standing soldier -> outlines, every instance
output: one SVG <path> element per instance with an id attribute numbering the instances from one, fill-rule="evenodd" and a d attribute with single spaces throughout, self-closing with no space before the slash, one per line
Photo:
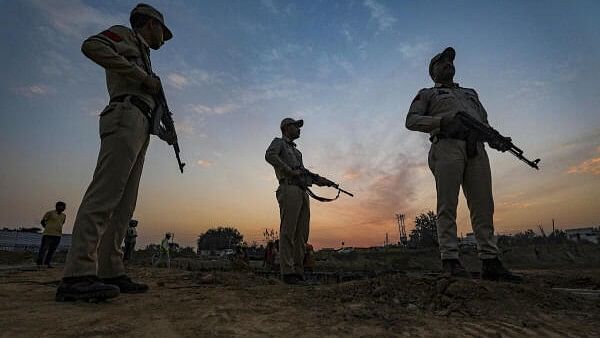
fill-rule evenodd
<path id="1" fill-rule="evenodd" d="M 122 293 L 137 293 L 147 291 L 148 285 L 134 282 L 126 275 L 122 259 L 121 245 L 136 204 L 139 183 L 149 138 L 151 112 L 156 105 L 154 96 L 162 92 L 161 81 L 153 75 L 149 56 L 150 48 L 157 50 L 168 40 L 172 38 L 172 32 L 165 26 L 163 15 L 151 6 L 139 3 L 132 11 L 130 17 L 131 29 L 121 25 L 114 26 L 84 41 L 82 51 L 87 57 L 105 69 L 110 102 L 100 115 L 100 132 L 101 146 L 93 178 L 83 198 L 74 223 L 72 245 L 67 260 L 63 278 L 57 290 L 56 301 L 85 300 L 100 300 L 115 297 Z"/>
<path id="2" fill-rule="evenodd" d="M 462 186 L 470 212 L 472 226 L 477 240 L 479 256 L 482 261 L 482 269 L 481 278 L 489 280 L 500 280 L 518 282 L 523 279 L 519 276 L 515 275 L 505 268 L 498 257 L 499 252 L 494 239 L 493 214 L 494 207 L 490 166 L 487 154 L 483 143 L 471 137 L 468 129 L 459 119 L 454 117 L 457 112 L 464 111 L 483 123 L 488 124 L 487 113 L 481 103 L 475 90 L 461 87 L 453 81 L 455 70 L 454 66 L 455 50 L 450 47 L 432 58 L 429 67 L 429 74 L 435 83 L 434 87 L 420 90 L 410 106 L 406 121 L 406 127 L 411 130 L 430 133 L 431 148 L 429 152 L 429 166 L 435 178 L 437 194 L 437 231 L 443 271 L 455 277 L 470 277 L 459 259 L 456 218 L 459 191 Z M 504 150 L 502 144 L 489 144 L 495 149 Z"/>
<path id="3" fill-rule="evenodd" d="M 40 266 L 43 264 L 52 269 L 51 261 L 54 253 L 59 246 L 62 235 L 62 228 L 66 219 L 66 214 L 64 213 L 66 206 L 65 202 L 59 201 L 55 205 L 55 210 L 52 210 L 45 213 L 40 223 L 44 229 L 41 243 L 37 259 L 37 265 Z"/>
<path id="4" fill-rule="evenodd" d="M 137 232 L 136 228 L 139 221 L 133 219 L 129 221 L 129 226 L 127 230 L 124 243 L 125 245 L 123 257 L 123 261 L 130 260 L 132 259 L 135 248 L 137 236 Z"/>
<path id="5" fill-rule="evenodd" d="M 300 129 L 303 125 L 303 120 L 295 120 L 291 118 L 286 118 L 281 121 L 280 127 L 283 137 L 274 139 L 266 151 L 265 160 L 273 166 L 279 183 L 279 187 L 276 192 L 276 196 L 280 209 L 280 240 L 279 247 L 281 276 L 283 281 L 288 284 L 302 284 L 304 279 L 304 269 L 303 264 L 305 253 L 305 245 L 308 241 L 310 216 L 309 199 L 306 188 L 312 184 L 323 186 L 334 186 L 333 182 L 317 175 L 308 176 L 302 161 L 302 155 L 293 141 L 300 137 Z"/>

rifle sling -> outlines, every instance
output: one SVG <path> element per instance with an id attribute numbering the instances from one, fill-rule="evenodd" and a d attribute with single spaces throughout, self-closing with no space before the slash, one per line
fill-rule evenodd
<path id="1" fill-rule="evenodd" d="M 306 190 L 307 194 L 314 199 L 321 202 L 331 202 L 337 200 L 339 197 L 341 192 L 339 189 L 335 198 L 327 198 L 319 196 L 315 194 L 307 187 Z"/>

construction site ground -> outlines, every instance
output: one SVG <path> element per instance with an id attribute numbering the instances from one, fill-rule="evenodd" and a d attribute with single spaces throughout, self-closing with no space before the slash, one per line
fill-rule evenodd
<path id="1" fill-rule="evenodd" d="M 584 337 L 600 337 L 600 267 L 596 264 L 599 248 L 595 246 L 566 255 L 559 253 L 566 261 L 557 258 L 553 261 L 545 258 L 543 250 L 536 248 L 536 258 L 544 268 L 517 268 L 527 279 L 526 283 L 518 285 L 505 283 L 448 278 L 427 267 L 435 261 L 434 253 L 379 253 L 391 257 L 393 269 L 382 270 L 374 277 L 302 287 L 285 285 L 274 277 L 246 270 L 206 269 L 188 259 L 176 261 L 171 269 L 150 267 L 143 262 L 128 266 L 130 277 L 150 284 L 150 291 L 144 294 L 126 295 L 101 303 L 58 303 L 54 301 L 55 289 L 62 272 L 61 268 L 38 270 L 26 262 L 19 262 L 6 252 L 1 255 L 0 270 L 0 337 L 324 337 L 417 337 L 515 337 L 519 336 Z M 353 261 L 368 267 L 369 255 L 323 257 L 317 262 L 331 271 L 331 263 L 347 267 Z M 466 255 L 465 262 L 475 270 L 476 257 Z M 587 290 L 586 294 L 575 294 L 572 289 Z M 380 258 L 372 264 L 382 264 Z"/>

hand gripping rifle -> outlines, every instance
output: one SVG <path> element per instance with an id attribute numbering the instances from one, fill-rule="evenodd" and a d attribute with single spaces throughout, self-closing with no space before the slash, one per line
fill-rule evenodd
<path id="1" fill-rule="evenodd" d="M 157 135 L 162 140 L 173 146 L 180 171 L 182 173 L 185 165 L 180 158 L 180 149 L 172 115 L 173 115 L 168 106 L 165 94 L 161 83 L 159 94 L 154 95 L 156 106 L 152 112 L 150 124 L 150 134 Z M 138 37 L 137 42 L 137 46 L 142 56 L 144 68 L 148 74 L 160 81 L 160 78 L 152 72 L 152 68 L 147 54 L 142 46 L 140 39 Z"/>
<path id="2" fill-rule="evenodd" d="M 514 145 L 509 137 L 505 137 L 493 128 L 479 121 L 467 113 L 461 111 L 456 114 L 456 118 L 459 118 L 462 123 L 472 132 L 476 134 L 476 136 L 479 141 L 486 142 L 493 148 L 503 152 L 508 151 L 522 161 L 533 168 L 539 170 L 538 164 L 541 159 L 530 160 L 523 156 L 523 150 L 522 150 Z"/>
<path id="3" fill-rule="evenodd" d="M 168 106 L 163 89 L 162 84 L 159 93 L 154 96 L 156 102 L 156 106 L 153 112 L 152 117 L 150 133 L 156 135 L 161 139 L 167 142 L 167 144 L 174 146 L 173 147 L 181 174 L 185 165 L 181 160 L 180 155 L 180 149 L 172 115 L 173 115 Z"/>
<path id="4" fill-rule="evenodd" d="M 311 184 L 305 184 L 306 191 L 309 196 L 321 202 L 330 202 L 334 201 L 338 199 L 341 192 L 351 197 L 355 195 L 339 187 L 340 185 L 328 179 L 317 174 L 310 172 L 307 168 L 302 168 L 299 170 L 303 171 L 304 175 L 310 179 L 305 181 L 311 182 L 320 182 L 324 183 L 324 185 L 336 188 L 338 190 L 337 194 L 335 198 L 327 198 L 319 196 L 313 193 L 308 187 Z"/>

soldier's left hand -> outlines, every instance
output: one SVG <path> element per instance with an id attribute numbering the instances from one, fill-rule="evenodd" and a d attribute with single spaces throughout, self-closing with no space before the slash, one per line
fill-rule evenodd
<path id="1" fill-rule="evenodd" d="M 175 133 L 174 133 L 164 129 L 160 131 L 159 135 L 158 135 L 160 139 L 164 140 L 168 145 L 172 145 L 177 141 L 177 137 Z"/>
<path id="2" fill-rule="evenodd" d="M 494 142 L 490 142 L 488 143 L 490 147 L 499 151 L 503 152 L 507 151 L 511 148 L 511 144 L 512 140 L 510 137 L 506 137 L 505 136 L 504 141 Z"/>

